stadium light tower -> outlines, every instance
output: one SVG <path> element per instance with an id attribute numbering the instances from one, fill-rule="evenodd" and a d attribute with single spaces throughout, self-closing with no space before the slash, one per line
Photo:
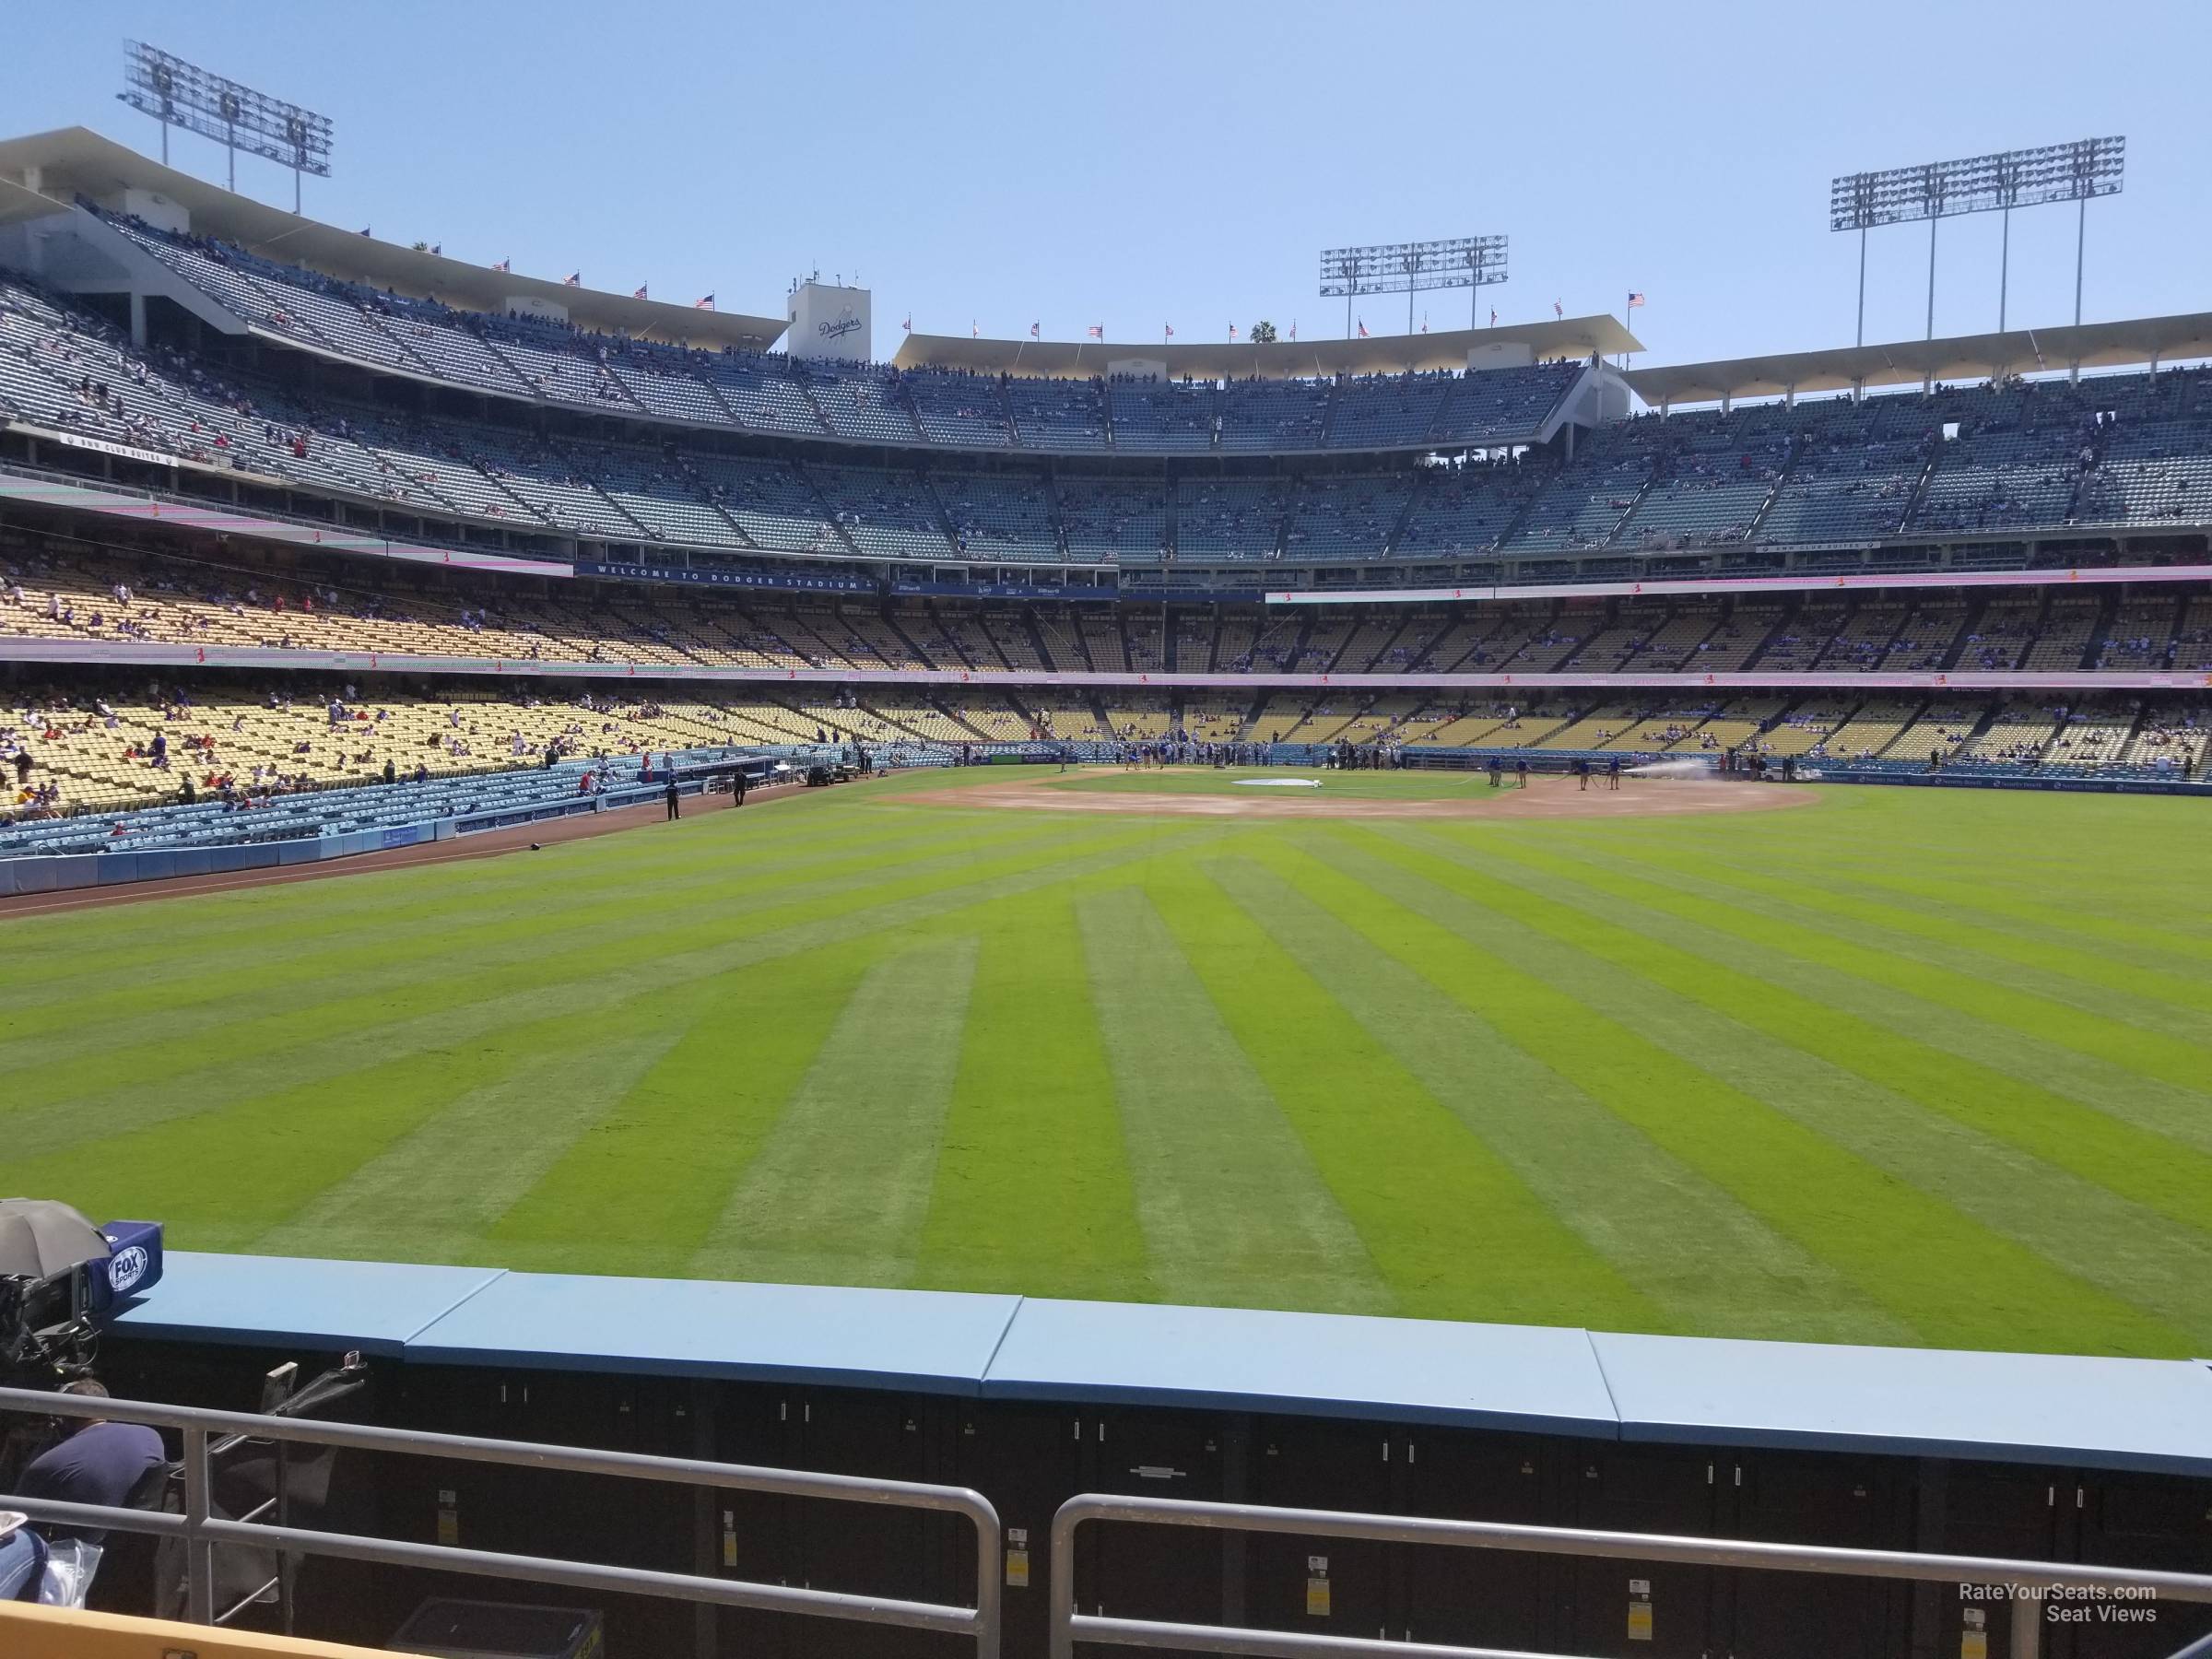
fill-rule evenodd
<path id="1" fill-rule="evenodd" d="M 1861 236 L 1857 342 L 1863 346 L 1866 236 L 1870 227 L 1924 219 L 1930 223 L 1929 283 L 1927 338 L 1933 337 L 1936 226 L 1941 218 L 1994 210 L 2005 215 L 2001 258 L 1999 332 L 2006 328 L 2009 259 L 2009 216 L 2012 208 L 2062 201 L 2077 203 L 2077 244 L 2075 324 L 2080 324 L 2086 242 L 2086 206 L 2091 197 L 2120 194 L 2124 183 L 2125 137 L 2107 136 L 1887 171 L 1841 176 L 1831 180 L 1831 231 L 1856 230 Z"/>
<path id="2" fill-rule="evenodd" d="M 1347 339 L 1352 336 L 1352 297 L 1359 295 L 1404 291 L 1408 295 L 1408 335 L 1414 332 L 1414 295 L 1420 291 L 1465 288 L 1471 289 L 1471 327 L 1474 324 L 1475 295 L 1481 287 L 1507 280 L 1508 238 L 1500 235 L 1324 250 L 1320 256 L 1320 295 L 1347 298 Z"/>
<path id="3" fill-rule="evenodd" d="M 330 176 L 332 125 L 328 118 L 206 72 L 169 53 L 135 41 L 126 41 L 126 86 L 118 99 L 161 124 L 162 162 L 169 162 L 169 128 L 173 125 L 223 143 L 229 156 L 229 188 L 236 190 L 236 157 L 240 148 L 293 170 L 295 177 L 295 213 L 300 212 L 302 175 Z"/>

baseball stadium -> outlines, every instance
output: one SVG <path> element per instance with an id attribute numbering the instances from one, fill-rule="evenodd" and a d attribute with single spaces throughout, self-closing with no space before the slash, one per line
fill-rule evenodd
<path id="1" fill-rule="evenodd" d="M 865 1655 L 1061 1659 L 1114 1645 L 1272 1654 L 2170 1655 L 2212 1645 L 2212 312 L 1939 336 L 1920 339 L 1650 366 L 1627 311 L 1466 328 L 1143 345 L 890 329 L 858 284 L 806 277 L 758 314 L 483 266 L 317 221 L 79 125 L 0 142 L 0 1650 L 29 1654 Z M 1325 253 L 1324 293 L 1484 286 L 1502 238 Z M 2116 193 L 2120 139 L 1977 159 L 2001 209 Z M 1836 180 L 1837 229 L 1954 213 L 1916 169 Z M 295 171 L 327 171 L 328 124 L 240 89 L 213 96 L 233 138 L 281 114 Z M 124 1496 L 38 1472 L 119 1423 L 146 1441 Z M 218 82 L 135 46 L 164 135 Z"/>

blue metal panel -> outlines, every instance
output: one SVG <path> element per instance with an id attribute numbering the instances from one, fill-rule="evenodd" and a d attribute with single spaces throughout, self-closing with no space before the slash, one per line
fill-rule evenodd
<path id="1" fill-rule="evenodd" d="M 159 1338 L 399 1355 L 413 1335 L 504 1276 L 504 1270 L 213 1253 L 171 1251 L 162 1282 L 122 1316 L 118 1324 L 133 1335 Z"/>
<path id="2" fill-rule="evenodd" d="M 991 1365 L 983 1391 L 987 1397 L 1132 1402 L 1498 1428 L 1614 1438 L 1617 1417 L 1585 1333 L 1573 1329 L 1169 1306 L 1026 1300 Z"/>
<path id="3" fill-rule="evenodd" d="M 1594 1334 L 1591 1339 L 1619 1411 L 1623 1440 L 1860 1451 L 2212 1475 L 2212 1370 L 2195 1362 Z"/>
<path id="4" fill-rule="evenodd" d="M 511 1274 L 409 1341 L 406 1357 L 415 1361 L 813 1382 L 973 1395 L 1019 1300 L 1015 1297 L 732 1282 Z"/>

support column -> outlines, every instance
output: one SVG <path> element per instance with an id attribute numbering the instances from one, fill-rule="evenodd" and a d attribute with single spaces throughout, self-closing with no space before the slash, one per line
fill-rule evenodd
<path id="1" fill-rule="evenodd" d="M 129 298 L 129 335 L 134 347 L 143 350 L 147 345 L 146 297 L 142 290 L 134 289 Z"/>
<path id="2" fill-rule="evenodd" d="M 1933 336 L 1933 319 L 1936 288 L 1936 231 L 1940 222 L 1939 218 L 1932 217 L 1930 222 L 1929 274 L 1926 332 L 1925 337 L 1932 342 Z"/>

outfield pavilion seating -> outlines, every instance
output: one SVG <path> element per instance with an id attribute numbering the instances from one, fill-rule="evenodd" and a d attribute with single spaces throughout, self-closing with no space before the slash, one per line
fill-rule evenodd
<path id="1" fill-rule="evenodd" d="M 1930 671 L 1941 668 L 1958 645 L 1972 612 L 1964 601 L 1920 599 L 1912 604 L 1899 625 L 1897 634 L 1879 664 L 1885 670 Z"/>
<path id="2" fill-rule="evenodd" d="M 1030 636 L 1019 609 L 1008 607 L 997 609 L 986 608 L 975 617 L 974 621 L 995 655 L 1009 670 L 1019 672 L 1041 672 L 1045 667 L 1035 642 Z"/>
<path id="3" fill-rule="evenodd" d="M 750 429 L 796 436 L 820 436 L 830 430 L 820 411 L 783 362 L 774 359 L 737 353 L 709 354 L 696 363 L 695 371 L 734 415 L 737 425 Z"/>
<path id="4" fill-rule="evenodd" d="M 1018 442 L 1025 448 L 1048 452 L 1088 452 L 1102 450 L 1107 447 L 1107 400 L 1103 382 L 1020 378 L 1005 381 L 1002 389 Z"/>
<path id="5" fill-rule="evenodd" d="M 2091 771 L 2123 762 L 2142 714 L 2142 699 L 2089 698 L 2080 706 L 2065 707 L 2042 750 L 2042 763 L 2049 770 Z"/>
<path id="6" fill-rule="evenodd" d="M 1285 665 L 1293 673 L 1330 673 L 1357 627 L 1354 618 L 1347 613 L 1333 612 L 1317 617 L 1311 621 L 1292 653 L 1287 657 Z M 1135 641 L 1133 638 L 1132 648 L 1134 660 Z"/>
<path id="7" fill-rule="evenodd" d="M 705 499 L 707 487 L 683 457 L 673 450 L 658 453 L 611 445 L 596 452 L 594 476 L 610 501 L 637 524 L 654 540 L 690 546 L 741 547 L 750 546 L 733 520 Z"/>
<path id="8" fill-rule="evenodd" d="M 1063 557 L 1048 485 L 1041 477 L 1017 474 L 991 474 L 948 469 L 931 475 L 930 481 L 950 525 L 956 550 L 971 559 L 1035 565 L 1059 562 Z"/>
<path id="9" fill-rule="evenodd" d="M 1650 481 L 1649 457 L 1641 453 L 1603 453 L 1594 441 L 1590 457 L 1584 465 L 1559 470 L 1530 500 L 1524 513 L 1500 544 L 1501 548 L 1518 553 L 1584 551 L 1606 546 L 1635 507 L 1637 500 Z"/>
<path id="10" fill-rule="evenodd" d="M 2188 712 L 2146 709 L 2135 733 L 2121 757 L 2121 764 L 2151 771 L 2156 774 L 2204 777 L 2212 759 L 2212 719 L 2202 710 Z"/>
<path id="11" fill-rule="evenodd" d="M 917 370 L 901 376 L 900 386 L 911 406 L 919 432 L 930 441 L 963 449 L 977 450 L 1006 448 L 1016 442 L 1016 435 L 998 380 L 986 375 Z"/>
<path id="12" fill-rule="evenodd" d="M 1851 609 L 1848 599 L 1817 594 L 1800 606 L 1792 608 L 1751 663 L 1759 668 L 1789 673 L 1806 671 L 1833 642 L 1844 626 Z"/>
<path id="13" fill-rule="evenodd" d="M 1881 759 L 1924 763 L 1936 755 L 1947 762 L 1966 746 L 1988 711 L 1985 702 L 1953 697 L 1934 699 L 1878 753 Z M 1856 749 L 1846 749 L 1838 759 L 1846 758 Z M 1831 754 L 1837 747 L 1831 742 Z"/>
<path id="14" fill-rule="evenodd" d="M 224 801 L 120 806 L 96 814 L 0 825 L 0 858 L 75 853 L 169 852 L 242 842 L 308 839 L 426 823 L 442 818 L 556 807 L 583 793 L 583 776 L 609 789 L 638 786 L 638 761 L 626 759 L 608 762 L 590 761 L 494 774 L 477 773 L 369 787 L 339 787 L 255 797 L 250 806 L 235 807 Z M 687 757 L 704 761 L 731 752 L 717 749 Z"/>
<path id="15" fill-rule="evenodd" d="M 2118 605 L 2100 648 L 2093 667 L 2142 670 L 2165 667 L 2172 657 L 2183 608 L 2182 601 L 2171 594 L 2123 599 Z"/>
<path id="16" fill-rule="evenodd" d="M 912 444 L 922 437 L 907 401 L 900 394 L 895 378 L 851 371 L 807 375 L 806 388 L 836 435 L 866 443 Z"/>
<path id="17" fill-rule="evenodd" d="M 1965 761 L 1997 761 L 2023 763 L 2037 761 L 2060 727 L 2064 717 L 2056 706 L 2039 706 L 2025 701 L 2007 703 L 1995 712 L 1984 727 L 1956 751 L 1953 758 Z"/>
<path id="18" fill-rule="evenodd" d="M 1812 665 L 1822 669 L 1870 671 L 1881 666 L 1905 621 L 1909 606 L 1902 601 L 1887 602 L 1860 602 L 1852 606 L 1835 633 L 1812 660 Z"/>
<path id="19" fill-rule="evenodd" d="M 1707 667 L 1700 650 L 1723 624 L 1722 610 L 1717 604 L 1687 603 L 1675 605 L 1651 630 L 1633 660 L 1639 669 L 1680 670 Z"/>
<path id="20" fill-rule="evenodd" d="M 1165 483 L 1161 480 L 1088 478 L 1064 476 L 1055 480 L 1053 488 L 1065 547 L 1070 560 L 1088 563 L 1116 560 L 1131 563 L 1159 563 L 1169 537 L 1169 508 Z"/>
<path id="21" fill-rule="evenodd" d="M 2171 666 L 2176 669 L 2212 669 L 2212 595 L 2192 597 L 2186 601 L 2175 636 Z"/>
<path id="22" fill-rule="evenodd" d="M 584 694 L 561 701 L 466 685 L 438 693 L 346 698 L 340 682 L 308 688 L 288 680 L 281 690 L 226 685 L 188 693 L 176 686 L 161 702 L 39 692 L 0 710 L 0 750 L 21 745 L 34 757 L 33 781 L 58 783 L 64 811 L 112 812 L 176 800 L 188 775 L 201 794 L 215 795 L 227 781 L 240 792 L 324 787 L 376 782 L 387 761 L 405 777 L 420 766 L 438 778 L 539 765 L 550 745 L 584 758 L 770 740 L 758 716 L 759 700 L 617 699 Z M 167 753 L 158 765 L 151 750 L 157 733 L 166 738 Z M 345 712 L 342 719 L 330 718 L 334 701 Z"/>
<path id="23" fill-rule="evenodd" d="M 1231 563 L 1272 560 L 1277 557 L 1286 503 L 1284 484 L 1277 480 L 1185 477 L 1177 482 L 1176 510 L 1178 555 Z"/>
<path id="24" fill-rule="evenodd" d="M 1440 445 L 1497 446 L 1527 440 L 1537 431 L 1582 376 L 1584 365 L 1577 360 L 1559 360 L 1520 368 L 1473 371 L 1449 380 L 1430 438 Z"/>
<path id="25" fill-rule="evenodd" d="M 1394 546 L 1401 556 L 1441 557 L 1491 551 L 1529 502 L 1529 498 L 1550 474 L 1545 469 L 1511 463 L 1489 465 L 1478 463 L 1423 468 L 1414 487 L 1406 516 Z"/>
<path id="26" fill-rule="evenodd" d="M 2212 423 L 2196 374 L 2171 371 L 2059 386 L 2042 383 L 1752 408 L 1617 423 L 1588 437 L 1572 464 L 1547 459 L 1457 474 L 1422 466 L 1395 545 L 1379 552 L 1355 542 L 1353 556 L 1410 561 L 1500 549 L 1512 556 L 1616 549 L 1629 555 L 1741 536 L 1761 545 L 1888 533 L 1896 492 L 1923 495 L 1902 532 L 2019 528 L 2077 517 L 2141 468 L 2212 465 Z M 229 379 L 162 350 L 140 354 L 79 307 L 0 278 L 0 406 L 41 421 L 320 491 L 338 491 L 513 528 L 674 547 L 687 524 L 712 547 L 734 545 L 715 515 L 692 512 L 707 483 L 732 467 L 791 468 L 799 463 L 735 457 L 681 440 L 654 488 L 679 497 L 665 513 L 613 498 L 629 489 L 635 464 L 601 435 L 532 436 L 489 414 L 469 421 L 328 399 L 261 379 Z M 1026 448 L 1060 441 L 1022 423 L 1096 431 L 1071 448 L 1126 447 L 1132 454 L 1241 446 L 1214 431 L 1232 410 L 1324 395 L 1350 405 L 1394 382 L 1241 382 L 1228 389 L 1160 382 L 1001 382 L 935 371 L 800 370 L 776 358 L 688 351 L 523 318 L 473 317 L 320 278 L 302 292 L 376 339 L 477 355 L 481 376 L 507 376 L 506 395 L 547 379 L 547 396 L 603 414 L 700 416 L 707 423 L 807 435 L 922 441 L 915 397 L 954 409 L 1004 402 Z M 1168 552 L 1187 562 L 1251 560 L 1257 551 L 1241 535 L 1227 549 L 1204 514 L 1187 544 L 1147 513 L 1113 515 L 1083 552 L 1146 566 Z M 869 535 L 870 548 L 819 526 L 838 512 L 866 512 L 868 501 L 821 501 L 803 489 L 796 519 L 742 533 L 762 550 L 870 558 L 899 537 Z M 1789 503 L 1830 472 L 1876 485 L 1882 513 L 1850 531 L 1813 522 Z M 1576 365 L 1439 378 L 1452 400 L 1488 396 L 1526 377 L 1554 396 Z M 179 259 L 265 297 L 266 276 L 228 269 L 184 247 L 169 249 Z M 1727 467 L 1786 468 L 1755 524 L 1759 482 L 1727 477 Z M 1126 403 L 1126 431 L 1108 441 L 1102 407 L 1109 393 Z M 1114 488 L 1163 499 L 1164 479 L 1117 480 Z M 79 380 L 105 383 L 106 400 L 78 391 Z M 825 394 L 837 418 L 826 426 L 815 399 Z M 1318 539 L 1292 551 L 1320 561 Z"/>
<path id="27" fill-rule="evenodd" d="M 477 327 L 492 351 L 508 363 L 546 399 L 595 410 L 635 411 L 640 407 L 625 382 L 608 367 L 606 346 L 579 336 L 566 324 L 521 316 L 479 318 Z"/>
<path id="28" fill-rule="evenodd" d="M 1783 709 L 1756 736 L 1759 751 L 1777 757 L 1804 756 L 1819 750 L 1853 718 L 1854 699 L 1816 692 Z M 1896 734 L 1892 729 L 1881 740 L 1885 744 Z M 1870 724 L 1866 734 L 1870 740 L 1874 730 Z"/>
<path id="29" fill-rule="evenodd" d="M 1438 424 L 1439 415 L 1454 379 L 1445 375 L 1428 373 L 1347 379 L 1338 384 L 1329 419 L 1329 442 L 1336 447 L 1382 447 L 1417 443 L 1427 438 Z"/>
<path id="30" fill-rule="evenodd" d="M 1171 666 L 1181 672 L 1204 672 L 1211 667 L 1214 646 L 1219 631 L 1218 623 L 1210 609 L 1185 609 L 1173 614 L 1169 635 Z"/>
<path id="31" fill-rule="evenodd" d="M 1324 424 L 1332 392 L 1327 383 L 1295 380 L 1234 380 L 1225 382 L 1218 392 L 1218 413 L 1220 449 L 1226 452 L 1266 453 L 1311 450 L 1322 447 Z"/>
<path id="32" fill-rule="evenodd" d="M 1106 384 L 1113 447 L 1139 452 L 1190 452 L 1208 450 L 1213 444 L 1218 416 L 1216 387 L 1154 378 L 1116 377 Z"/>
<path id="33" fill-rule="evenodd" d="M 1284 559 L 1377 559 L 1386 554 L 1409 497 L 1409 480 L 1404 473 L 1375 475 L 1324 475 L 1307 477 L 1291 485 L 1288 524 L 1284 530 Z"/>
<path id="34" fill-rule="evenodd" d="M 2029 670 L 2072 670 L 2081 668 L 2103 614 L 2103 599 L 2099 595 L 2063 593 L 2053 596 L 2039 622 L 2037 635 L 2029 647 L 2019 665 Z"/>
<path id="35" fill-rule="evenodd" d="M 1988 395 L 1991 406 L 1960 424 L 1958 437 L 1936 445 L 1933 468 L 1908 520 L 1910 529 L 1934 534 L 1995 530 L 2067 522 L 2078 482 L 2093 452 L 2095 433 L 2090 418 L 2078 404 L 2054 391 L 2041 396 L 2000 391 Z"/>
<path id="36" fill-rule="evenodd" d="M 1585 703 L 1576 711 L 1572 717 L 1532 741 L 1524 740 L 1521 746 L 1534 748 L 1586 751 L 1599 749 L 1630 730 L 1639 716 L 1637 708 L 1631 703 L 1615 700 L 1593 705 Z"/>
<path id="37" fill-rule="evenodd" d="M 2212 514 L 2212 410 L 2189 418 L 2162 419 L 2145 427 L 2121 423 L 2109 435 L 2098 470 L 2084 481 L 2074 517 L 2083 524 L 2153 524 L 2171 521 L 2200 522 Z"/>
<path id="38" fill-rule="evenodd" d="M 754 547 L 771 552 L 826 552 L 841 550 L 849 546 L 830 521 L 824 500 L 794 462 L 726 456 L 700 451 L 687 457 L 710 502 L 724 511 Z"/>
<path id="39" fill-rule="evenodd" d="M 1834 724 L 1806 751 L 1835 761 L 1856 761 L 1860 759 L 1882 759 L 1919 718 L 1924 704 L 1916 697 L 1892 697 L 1862 703 L 1841 724 Z M 1834 700 L 1817 696 L 1808 700 L 1822 712 L 1834 707 Z M 1926 747 L 1935 747 L 1933 728 L 1924 734 L 1929 742 L 1913 759 L 1926 759 Z M 1776 743 L 1776 755 L 1788 752 Z M 1976 714 L 1967 714 L 1969 728 Z"/>
<path id="40" fill-rule="evenodd" d="M 1960 667 L 1997 670 L 2017 668 L 2036 638 L 2045 601 L 2040 596 L 2022 598 L 2000 598 L 1991 601 L 1971 625 L 1959 663 Z"/>
<path id="41" fill-rule="evenodd" d="M 1077 611 L 1078 635 L 1089 669 L 1099 672 L 1128 672 L 1130 668 L 1128 653 L 1119 619 L 1113 615 L 1090 606 Z"/>

